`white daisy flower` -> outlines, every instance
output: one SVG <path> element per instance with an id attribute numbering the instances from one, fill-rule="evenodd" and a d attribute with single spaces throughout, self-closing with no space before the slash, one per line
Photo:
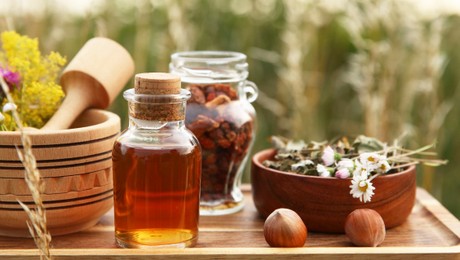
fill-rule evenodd
<path id="1" fill-rule="evenodd" d="M 328 168 L 323 165 L 319 164 L 318 164 L 316 168 L 316 169 L 319 174 L 319 176 L 324 177 L 331 177 L 331 173 L 328 169 Z"/>
<path id="2" fill-rule="evenodd" d="M 353 183 L 349 186 L 351 190 L 350 189 L 350 194 L 355 198 L 359 198 L 362 203 L 370 202 L 372 197 L 374 193 L 375 188 L 369 180 L 363 176 L 358 175 L 354 175 L 352 180 L 351 183 Z"/>
<path id="3" fill-rule="evenodd" d="M 383 159 L 382 156 L 376 153 L 362 153 L 360 156 L 360 162 L 364 168 L 365 168 L 369 171 L 373 171 L 377 169 L 379 166 L 379 162 Z"/>
<path id="4" fill-rule="evenodd" d="M 362 177 L 367 179 L 370 173 L 367 169 L 368 168 L 364 168 L 362 164 L 358 161 L 360 160 L 355 160 L 354 163 L 355 163 L 355 167 L 353 172 L 352 175 L 355 176 L 362 176 Z"/>
<path id="5" fill-rule="evenodd" d="M 384 173 L 388 172 L 391 168 L 391 167 L 387 160 L 382 160 L 378 163 L 378 166 L 377 170 L 382 173 Z"/>
<path id="6" fill-rule="evenodd" d="M 329 146 L 327 146 L 323 151 L 321 158 L 325 166 L 329 166 L 333 164 L 335 161 L 335 153 L 333 149 Z"/>
<path id="7" fill-rule="evenodd" d="M 0 114 L 0 124 L 3 123 L 3 122 L 5 119 L 4 115 L 1 113 Z"/>
<path id="8" fill-rule="evenodd" d="M 9 112 L 17 109 L 17 106 L 13 103 L 6 103 L 3 107 L 3 113 Z"/>

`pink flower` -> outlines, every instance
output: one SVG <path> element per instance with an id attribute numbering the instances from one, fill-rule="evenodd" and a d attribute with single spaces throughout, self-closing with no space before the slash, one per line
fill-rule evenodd
<path id="1" fill-rule="evenodd" d="M 11 71 L 7 69 L 1 68 L 0 69 L 0 74 L 4 79 L 9 86 L 11 91 L 12 88 L 20 83 L 20 78 L 19 74 Z"/>
<path id="2" fill-rule="evenodd" d="M 325 166 L 329 166 L 332 165 L 335 161 L 335 153 L 333 149 L 329 146 L 327 146 L 323 151 L 322 156 L 321 158 Z"/>
<path id="3" fill-rule="evenodd" d="M 346 158 L 342 158 L 337 164 L 337 168 L 339 169 L 344 168 L 348 168 L 349 170 L 353 170 L 355 166 L 355 162 L 354 164 L 353 160 Z"/>
<path id="4" fill-rule="evenodd" d="M 337 170 L 335 174 L 336 177 L 341 179 L 345 179 L 349 177 L 350 177 L 351 174 L 348 168 L 341 168 Z"/>

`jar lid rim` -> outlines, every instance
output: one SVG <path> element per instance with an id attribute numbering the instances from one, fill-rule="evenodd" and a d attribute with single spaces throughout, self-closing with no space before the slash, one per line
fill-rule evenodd
<path id="1" fill-rule="evenodd" d="M 225 51 L 188 51 L 184 52 L 177 52 L 172 54 L 171 57 L 172 61 L 179 59 L 189 61 L 225 61 L 229 62 L 234 61 L 240 61 L 244 62 L 247 57 L 245 54 L 239 52 Z"/>

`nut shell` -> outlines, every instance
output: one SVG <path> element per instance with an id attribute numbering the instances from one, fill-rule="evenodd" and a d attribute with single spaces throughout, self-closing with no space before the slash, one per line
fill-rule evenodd
<path id="1" fill-rule="evenodd" d="M 379 245 L 384 241 L 386 233 L 384 221 L 383 220 L 379 213 L 374 210 L 370 209 L 357 209 L 350 213 L 347 218 L 345 222 L 345 232 L 348 237 L 352 243 L 358 246 L 375 247 Z"/>
<path id="2" fill-rule="evenodd" d="M 302 247 L 305 243 L 307 236 L 307 229 L 305 225 L 299 215 L 295 212 L 289 209 L 284 208 L 280 208 L 272 212 L 267 218 L 264 224 L 264 233 L 265 239 L 270 246 L 275 247 Z"/>

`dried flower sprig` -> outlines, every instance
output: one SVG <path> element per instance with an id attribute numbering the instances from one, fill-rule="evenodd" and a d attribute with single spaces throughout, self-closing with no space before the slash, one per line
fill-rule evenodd
<path id="1" fill-rule="evenodd" d="M 22 152 L 18 150 L 18 156 L 23 164 L 25 169 L 25 180 L 30 191 L 34 202 L 36 206 L 35 210 L 29 209 L 25 204 L 18 200 L 19 203 L 27 214 L 30 220 L 27 224 L 31 235 L 34 239 L 36 245 L 40 251 L 40 259 L 51 259 L 50 248 L 51 236 L 47 230 L 46 221 L 46 214 L 44 205 L 41 196 L 44 190 L 44 185 L 40 176 L 40 174 L 36 164 L 36 160 L 32 152 L 32 146 L 31 141 L 25 132 L 18 112 L 15 105 L 14 100 L 9 91 L 9 88 L 3 77 L 0 77 L 0 84 L 4 94 L 11 108 L 11 113 L 14 120 L 21 135 L 21 140 L 24 151 Z"/>
<path id="2" fill-rule="evenodd" d="M 396 141 L 391 146 L 374 138 L 363 136 L 359 136 L 350 144 L 348 138 L 344 137 L 328 142 L 311 142 L 307 144 L 303 141 L 293 141 L 282 137 L 272 136 L 272 141 L 273 145 L 277 150 L 274 160 L 267 160 L 263 162 L 266 167 L 305 175 L 311 175 L 325 177 L 334 177 L 344 179 L 351 178 L 350 193 L 354 198 L 358 198 L 363 202 L 369 202 L 374 194 L 375 188 L 372 183 L 373 179 L 382 174 L 389 174 L 398 172 L 412 165 L 420 163 L 432 166 L 439 166 L 447 163 L 447 161 L 433 158 L 435 154 L 427 151 L 435 145 L 428 145 L 415 150 L 408 150 L 400 147 Z"/>

